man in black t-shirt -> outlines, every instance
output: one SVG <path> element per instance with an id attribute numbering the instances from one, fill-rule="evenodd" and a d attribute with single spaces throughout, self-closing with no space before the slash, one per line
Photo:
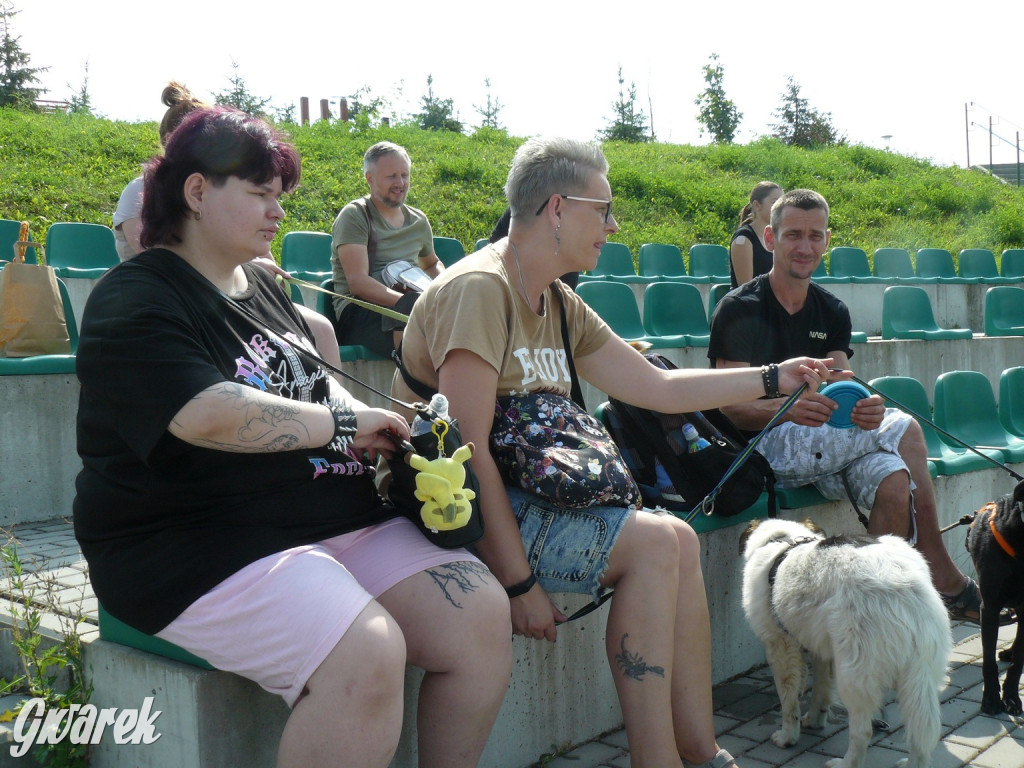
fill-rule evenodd
<path id="1" fill-rule="evenodd" d="M 874 395 L 858 401 L 850 416 L 855 428 L 837 429 L 826 425 L 837 405 L 831 399 L 818 394 L 796 401 L 777 426 L 760 441 L 757 450 L 768 458 L 783 488 L 813 483 L 824 496 L 833 499 L 853 498 L 857 505 L 869 511 L 868 532 L 875 534 L 894 534 L 908 538 L 929 561 L 934 582 L 955 617 L 978 621 L 976 586 L 959 571 L 942 543 L 923 433 L 914 418 L 896 409 L 886 409 L 882 397 Z M 829 245 L 828 203 L 812 190 L 795 190 L 785 193 L 773 206 L 765 245 L 773 251 L 773 269 L 727 294 L 717 305 L 712 322 L 708 356 L 716 368 L 762 366 L 800 355 L 834 359 L 834 367 L 849 369 L 851 326 L 850 313 L 843 302 L 810 280 Z M 761 431 L 785 402 L 785 398 L 765 399 L 722 409 L 740 428 L 752 434 Z"/>

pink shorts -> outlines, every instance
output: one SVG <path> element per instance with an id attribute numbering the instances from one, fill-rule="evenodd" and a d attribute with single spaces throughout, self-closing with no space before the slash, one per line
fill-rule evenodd
<path id="1" fill-rule="evenodd" d="M 193 603 L 156 636 L 182 647 L 220 669 L 249 678 L 268 691 L 282 696 L 290 708 L 295 705 L 306 683 L 369 602 L 403 580 L 425 569 L 459 561 L 479 561 L 463 549 L 442 549 L 431 544 L 407 519 L 397 518 L 379 525 L 277 553 L 247 565 Z"/>

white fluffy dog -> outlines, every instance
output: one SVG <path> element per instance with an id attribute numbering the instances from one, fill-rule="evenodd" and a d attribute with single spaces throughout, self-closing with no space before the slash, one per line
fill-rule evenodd
<path id="1" fill-rule="evenodd" d="M 911 756 L 899 763 L 910 768 L 926 768 L 941 731 L 938 691 L 943 682 L 952 643 L 947 612 L 931 581 L 928 565 L 921 555 L 902 539 L 892 536 L 839 536 L 828 538 L 814 524 L 772 519 L 752 523 L 739 542 L 745 561 L 743 580 L 743 606 L 750 625 L 764 645 L 781 703 L 783 726 L 771 736 L 778 748 L 795 744 L 801 727 L 799 699 L 806 684 L 807 667 L 801 649 L 807 649 L 813 662 L 813 689 L 809 708 L 801 723 L 806 728 L 821 728 L 831 701 L 833 675 L 838 694 L 849 713 L 849 744 L 845 757 L 827 761 L 828 768 L 861 768 L 872 733 L 872 717 L 881 708 L 887 689 L 895 688 L 904 721 Z"/>

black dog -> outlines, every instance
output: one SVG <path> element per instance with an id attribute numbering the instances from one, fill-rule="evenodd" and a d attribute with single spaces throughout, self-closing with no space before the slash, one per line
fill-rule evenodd
<path id="1" fill-rule="evenodd" d="M 967 548 L 974 562 L 982 603 L 980 622 L 983 654 L 983 695 L 981 709 L 984 714 L 997 714 L 1004 710 L 1011 715 L 1023 714 L 1019 687 L 1024 659 L 1024 543 L 1024 482 L 1020 482 L 1012 493 L 988 504 L 978 511 L 967 537 Z M 1017 632 L 1009 655 L 1010 665 L 1007 670 L 1000 698 L 996 648 L 1000 613 L 1004 606 L 1016 610 Z M 1006 659 L 1006 654 L 999 654 L 999 658 Z"/>

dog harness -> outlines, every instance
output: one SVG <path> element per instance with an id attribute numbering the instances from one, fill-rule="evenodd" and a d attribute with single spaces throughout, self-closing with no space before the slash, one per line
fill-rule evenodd
<path id="1" fill-rule="evenodd" d="M 820 537 L 810 536 L 801 536 L 789 543 L 775 558 L 771 565 L 768 573 L 769 593 L 769 603 L 772 608 L 772 612 L 777 624 L 784 633 L 790 634 L 781 620 L 775 608 L 774 591 L 774 585 L 778 571 L 782 563 L 786 558 L 796 547 L 811 543 L 820 541 Z"/>
<path id="2" fill-rule="evenodd" d="M 990 501 L 975 514 L 980 515 L 984 513 L 988 514 L 988 523 L 993 537 L 1003 551 L 1012 558 L 1016 558 L 1017 556 L 1015 549 L 998 530 L 995 524 L 996 513 L 997 509 L 997 502 Z M 976 517 L 969 527 L 973 528 Z"/>
<path id="3" fill-rule="evenodd" d="M 768 579 L 769 585 L 772 589 L 771 600 L 772 605 L 774 606 L 774 596 L 773 592 L 775 580 L 779 569 L 782 563 L 795 547 L 814 542 L 821 541 L 820 537 L 808 536 L 802 536 L 789 543 L 789 545 L 778 554 L 770 567 L 768 574 Z"/>

